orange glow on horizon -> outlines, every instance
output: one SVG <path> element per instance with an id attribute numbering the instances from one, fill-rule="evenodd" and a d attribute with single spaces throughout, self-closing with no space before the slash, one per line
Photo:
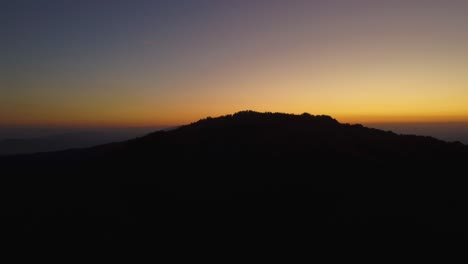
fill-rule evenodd
<path id="1" fill-rule="evenodd" d="M 81 119 L 71 119 L 67 120 L 63 119 L 29 120 L 26 119 L 0 123 L 0 127 L 18 127 L 22 126 L 55 127 L 99 128 L 100 127 L 116 128 L 123 127 L 173 127 L 182 125 L 186 125 L 207 117 L 215 117 L 232 114 L 239 111 L 250 110 L 261 112 L 276 112 L 296 114 L 301 114 L 305 112 L 314 115 L 328 115 L 335 119 L 341 123 L 362 124 L 373 123 L 462 123 L 468 123 L 468 117 L 459 115 L 448 116 L 444 115 L 437 116 L 407 115 L 391 116 L 393 115 L 357 115 L 335 114 L 328 114 L 324 112 L 315 113 L 312 111 L 298 111 L 294 112 L 282 111 L 261 111 L 253 109 L 240 109 L 235 111 L 211 114 L 201 114 L 195 113 L 178 115 L 164 115 L 163 118 L 149 115 L 141 116 L 137 119 L 97 119 L 91 120 Z"/>
<path id="2" fill-rule="evenodd" d="M 319 1 L 305 1 L 293 4 L 286 1 L 277 5 L 263 4 L 254 8 L 249 1 L 228 7 L 236 1 L 226 1 L 226 5 L 212 6 L 211 14 L 202 4 L 198 14 L 189 8 L 162 17 L 158 12 L 169 12 L 172 8 L 141 9 L 150 12 L 147 16 L 134 17 L 135 12 L 122 12 L 122 19 L 96 17 L 88 22 L 98 24 L 76 23 L 84 19 L 69 20 L 64 16 L 63 27 L 76 30 L 57 30 L 55 22 L 42 28 L 44 35 L 33 26 L 16 25 L 26 32 L 8 35 L 14 49 L 5 50 L 7 59 L 0 61 L 0 68 L 7 72 L 0 79 L 0 126 L 131 127 L 154 126 L 176 126 L 190 123 L 209 116 L 214 117 L 246 110 L 300 114 L 306 112 L 315 115 L 326 114 L 344 123 L 442 122 L 468 122 L 468 34 L 467 3 L 452 6 L 445 2 L 426 4 L 395 3 L 393 8 L 368 1 L 346 5 L 325 5 Z M 32 23 L 37 20 L 17 20 Z M 70 16 L 82 14 L 74 11 Z"/>

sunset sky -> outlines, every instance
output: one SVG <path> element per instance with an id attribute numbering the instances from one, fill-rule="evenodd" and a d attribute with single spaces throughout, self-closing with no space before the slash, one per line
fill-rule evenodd
<path id="1" fill-rule="evenodd" d="M 242 110 L 321 114 L 330 115 L 343 122 L 451 122 L 468 121 L 468 1 L 378 1 L 344 0 L 340 1 L 250 0 L 169 0 L 165 1 L 109 0 L 12 0 L 2 2 L 0 10 L 0 126 L 48 125 L 53 126 L 168 126 L 189 123 L 205 117 L 229 114 Z"/>

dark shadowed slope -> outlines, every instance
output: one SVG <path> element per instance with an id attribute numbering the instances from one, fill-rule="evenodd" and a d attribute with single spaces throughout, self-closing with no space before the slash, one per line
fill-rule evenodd
<path id="1" fill-rule="evenodd" d="M 247 237 L 254 233 L 264 242 L 296 241 L 298 235 L 329 243 L 419 243 L 439 243 L 446 240 L 463 241 L 467 233 L 465 209 L 468 205 L 464 170 L 468 155 L 468 147 L 459 143 L 448 143 L 428 137 L 404 136 L 356 125 L 341 124 L 329 116 L 296 115 L 245 111 L 231 115 L 205 119 L 171 131 L 159 131 L 138 139 L 79 150 L 0 158 L 0 164 L 5 172 L 2 180 L 15 182 L 4 185 L 4 212 L 19 216 L 28 236 L 35 237 L 63 225 L 62 232 L 79 236 L 90 231 L 102 234 L 138 237 L 144 232 L 155 233 L 167 239 L 175 232 L 180 235 L 202 236 Z M 204 200 L 204 206 L 188 205 L 181 200 Z M 76 229 L 66 229 L 67 223 L 76 221 L 83 223 Z M 97 221 L 96 215 L 108 220 Z"/>

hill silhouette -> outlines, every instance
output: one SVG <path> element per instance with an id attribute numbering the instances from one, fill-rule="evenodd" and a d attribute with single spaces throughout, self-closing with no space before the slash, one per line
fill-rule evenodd
<path id="1" fill-rule="evenodd" d="M 257 236 L 262 241 L 280 243 L 306 237 L 311 240 L 329 243 L 407 244 L 418 243 L 429 245 L 443 241 L 464 241 L 468 233 L 466 209 L 468 202 L 464 172 L 468 154 L 468 147 L 460 143 L 449 143 L 429 137 L 396 134 L 392 132 L 367 128 L 361 125 L 342 124 L 328 116 L 300 115 L 244 111 L 233 114 L 214 118 L 209 117 L 170 131 L 158 131 L 137 139 L 83 149 L 0 158 L 0 165 L 5 173 L 3 177 L 3 213 L 19 217 L 15 222 L 16 230 L 31 239 L 45 235 L 81 237 L 89 233 L 103 237 L 141 238 L 143 233 L 158 234 L 159 238 L 170 239 L 176 233 L 185 237 L 209 236 L 214 239 Z M 186 205 L 189 200 L 196 200 L 197 204 Z"/>

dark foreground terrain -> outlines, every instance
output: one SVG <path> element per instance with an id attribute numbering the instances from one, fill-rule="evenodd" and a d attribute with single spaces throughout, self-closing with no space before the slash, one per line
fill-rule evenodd
<path id="1" fill-rule="evenodd" d="M 122 239 L 128 241 L 158 241 L 169 247 L 180 244 L 197 245 L 207 240 L 218 246 L 237 241 L 246 247 L 267 246 L 278 248 L 290 246 L 299 250 L 309 250 L 317 243 L 324 247 L 359 247 L 363 250 L 411 248 L 450 244 L 451 249 L 461 248 L 468 235 L 466 176 L 468 147 L 460 143 L 448 143 L 428 137 L 401 135 L 356 125 L 342 124 L 328 116 L 296 115 L 244 111 L 232 115 L 205 119 L 171 131 L 159 131 L 134 140 L 84 149 L 0 158 L 2 173 L 2 213 L 11 219 L 8 229 L 15 239 L 39 242 L 48 239 L 96 242 Z"/>

